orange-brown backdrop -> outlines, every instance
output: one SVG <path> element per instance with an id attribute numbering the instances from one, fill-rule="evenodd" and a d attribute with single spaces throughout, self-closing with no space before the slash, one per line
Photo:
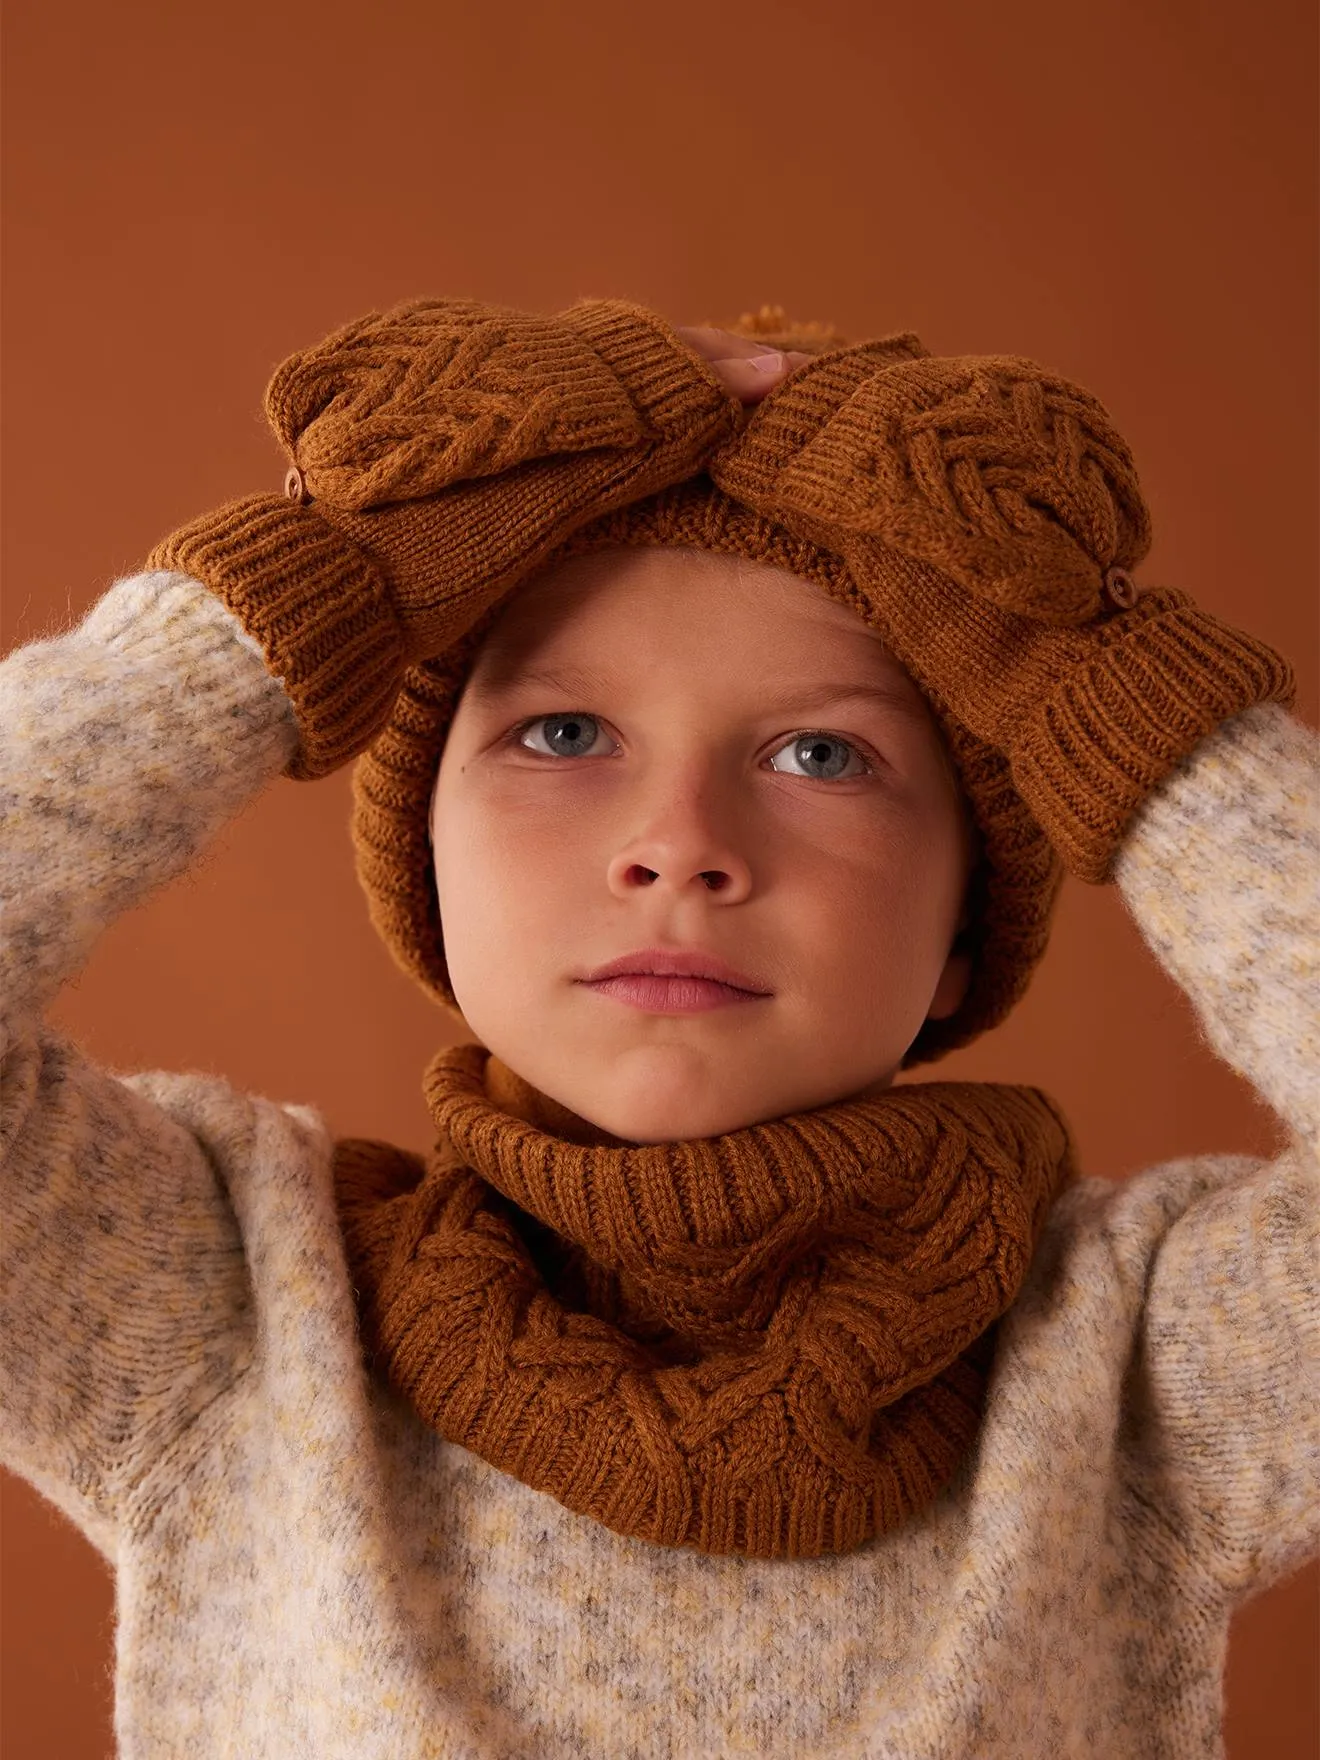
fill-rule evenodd
<path id="1" fill-rule="evenodd" d="M 1133 445 L 1157 532 L 1142 578 L 1178 585 L 1287 653 L 1299 674 L 1301 717 L 1316 725 L 1316 16 L 1311 0 L 949 0 L 910 8 L 871 0 L 684 0 L 643 8 L 610 0 L 396 3 L 134 0 L 9 0 L 5 50 L 4 645 L 62 626 L 183 519 L 237 493 L 280 486 L 284 463 L 259 414 L 262 389 L 276 361 L 359 313 L 419 294 L 463 294 L 550 311 L 582 295 L 630 295 L 681 321 L 717 320 L 769 300 L 860 337 L 911 326 L 935 352 L 1022 352 L 1097 392 Z M 278 782 L 190 875 L 113 929 L 56 1008 L 59 1023 L 114 1067 L 206 1068 L 273 1096 L 320 1103 L 336 1131 L 426 1143 L 419 1072 L 448 1029 L 373 940 L 351 871 L 346 773 L 314 786 Z M 1046 965 L 1010 1024 L 941 1067 L 941 1076 L 1035 1082 L 1055 1092 L 1075 1122 L 1088 1171 L 1116 1176 L 1186 1151 L 1271 1151 L 1276 1127 L 1249 1090 L 1200 1043 L 1188 1005 L 1147 954 L 1115 893 L 1068 883 Z M 79 1760 L 111 1754 L 112 1580 L 86 1543 L 23 1482 L 4 1483 L 4 1754 L 7 1760 Z M 1246 1607 L 1235 1622 L 1226 1687 L 1233 1760 L 1297 1760 L 1317 1753 L 1317 1574 L 1310 1569 Z"/>

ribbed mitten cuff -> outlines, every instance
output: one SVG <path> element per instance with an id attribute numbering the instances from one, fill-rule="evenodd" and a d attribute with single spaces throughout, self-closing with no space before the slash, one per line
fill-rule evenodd
<path id="1" fill-rule="evenodd" d="M 1290 664 L 1272 648 L 1195 606 L 1188 595 L 1174 588 L 1148 590 L 1128 614 L 1107 624 L 1091 658 L 1065 675 L 1018 724 L 1009 755 L 1015 785 L 1072 874 L 1093 884 L 1112 880 L 1111 866 L 1132 815 L 1153 789 L 1226 719 L 1259 702 L 1273 699 L 1290 706 L 1296 695 Z"/>
<path id="2" fill-rule="evenodd" d="M 309 509 L 269 493 L 234 500 L 178 529 L 152 549 L 146 567 L 179 569 L 212 589 L 262 647 L 270 672 L 280 680 L 295 709 L 302 739 L 286 774 L 303 781 L 329 774 L 363 750 L 387 720 L 404 670 L 404 637 L 381 573 L 368 556 Z"/>
<path id="3" fill-rule="evenodd" d="M 660 435 L 701 447 L 732 433 L 741 416 L 741 403 L 721 382 L 711 367 L 681 340 L 671 325 L 646 308 L 621 300 L 583 300 L 556 319 L 584 340 L 618 378 L 644 420 Z"/>

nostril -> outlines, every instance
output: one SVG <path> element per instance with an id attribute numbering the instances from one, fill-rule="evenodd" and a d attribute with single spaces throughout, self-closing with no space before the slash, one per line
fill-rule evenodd
<path id="1" fill-rule="evenodd" d="M 723 888 L 727 880 L 727 876 L 718 871 L 704 871 L 701 876 L 709 890 L 715 891 Z"/>
<path id="2" fill-rule="evenodd" d="M 630 881 L 636 881 L 646 885 L 653 883 L 658 877 L 656 872 L 635 863 L 628 871 L 628 877 Z"/>

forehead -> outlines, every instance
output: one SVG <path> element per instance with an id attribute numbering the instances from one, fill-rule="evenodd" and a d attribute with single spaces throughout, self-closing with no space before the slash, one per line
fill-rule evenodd
<path id="1" fill-rule="evenodd" d="M 627 657 L 656 663 L 667 656 L 688 663 L 789 667 L 804 675 L 845 670 L 883 679 L 922 701 L 920 691 L 874 629 L 856 612 L 814 583 L 781 568 L 742 557 L 692 548 L 617 546 L 568 559 L 535 575 L 514 594 L 487 635 L 473 666 L 472 682 L 482 691 L 510 684 L 525 666 L 568 657 Z"/>

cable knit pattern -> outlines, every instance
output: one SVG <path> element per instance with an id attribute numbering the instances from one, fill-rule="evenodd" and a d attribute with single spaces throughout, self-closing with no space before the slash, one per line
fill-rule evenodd
<path id="1" fill-rule="evenodd" d="M 1135 583 L 1128 571 L 1148 553 L 1152 527 L 1130 450 L 1094 394 L 1016 355 L 930 358 L 906 335 L 811 360 L 777 387 L 708 464 L 711 479 L 726 493 L 844 559 L 869 619 L 936 708 L 1009 759 L 1015 787 L 1070 873 L 1093 884 L 1108 881 L 1131 814 L 1170 771 L 1224 720 L 1266 699 L 1292 704 L 1296 688 L 1290 665 L 1267 645 L 1205 613 L 1179 589 Z"/>
<path id="2" fill-rule="evenodd" d="M 1316 737 L 1275 702 L 1250 707 L 1197 746 L 1135 816 L 1116 867 L 1117 884 L 1157 957 L 1189 993 L 1208 1039 L 1277 1111 L 1286 1146 L 1274 1160 L 1210 1155 L 1168 1161 L 1119 1185 L 1088 1173 L 1053 1205 L 1018 1297 L 1001 1323 L 982 1431 L 946 1491 L 907 1525 L 847 1554 L 795 1561 L 708 1556 L 622 1537 L 439 1437 L 364 1370 L 333 1194 L 331 1138 L 316 1116 L 196 1075 L 108 1073 L 40 1023 L 45 1003 L 84 961 L 97 931 L 164 881 L 287 764 L 298 733 L 281 690 L 209 592 L 174 575 L 118 582 L 80 629 L 18 651 L 1 664 L 0 1002 L 4 1012 L 0 1438 L 4 1459 L 63 1507 L 118 1570 L 117 1727 L 123 1760 L 224 1756 L 239 1760 L 724 1760 L 748 1754 L 881 1760 L 1217 1756 L 1228 1617 L 1241 1600 L 1301 1564 L 1320 1544 L 1320 1438 L 1317 1428 Z"/>
<path id="3" fill-rule="evenodd" d="M 443 654 L 552 549 L 593 516 L 684 478 L 740 419 L 740 405 L 661 317 L 623 300 L 585 300 L 552 319 L 464 300 L 427 298 L 366 315 L 281 363 L 267 388 L 265 413 L 294 462 L 284 495 L 247 495 L 196 517 L 157 544 L 147 560 L 153 568 L 182 571 L 208 585 L 258 642 L 295 705 L 302 738 L 288 771 L 298 781 L 326 775 L 368 745 L 389 717 L 406 663 Z"/>
<path id="4" fill-rule="evenodd" d="M 1104 570 L 1113 565 L 1134 566 L 1150 549 L 1151 523 L 1129 447 L 1094 394 L 1023 357 L 994 355 L 888 359 L 864 345 L 819 364 L 767 402 L 746 448 L 733 444 L 716 478 L 730 493 L 771 491 L 786 507 L 811 512 L 825 507 L 839 529 L 875 537 L 902 554 L 935 564 L 963 588 L 1011 610 L 1069 624 L 1088 622 L 1101 611 Z M 837 412 L 802 445 L 800 402 L 810 399 L 813 411 L 837 400 Z M 790 461 L 770 479 L 765 475 L 770 458 Z"/>
<path id="5" fill-rule="evenodd" d="M 620 1533 L 706 1552 L 794 1558 L 847 1550 L 903 1524 L 941 1492 L 979 1429 L 995 1323 L 1017 1297 L 1052 1199 L 1077 1169 L 1065 1119 L 1041 1090 L 993 1082 L 912 1085 L 694 1142 L 627 1145 L 576 1119 L 565 1141 L 563 1111 L 474 1044 L 439 1053 L 424 1086 L 439 1138 L 426 1160 L 359 1138 L 336 1145 L 336 1175 L 347 1253 L 369 1350 L 388 1379 L 440 1433 Z"/>
<path id="6" fill-rule="evenodd" d="M 417 300 L 355 321 L 281 364 L 266 391 L 267 417 L 303 474 L 309 496 L 355 511 L 392 501 L 422 499 L 463 480 L 502 473 L 528 461 L 565 452 L 640 446 L 649 430 L 618 377 L 567 323 L 474 301 Z"/>

